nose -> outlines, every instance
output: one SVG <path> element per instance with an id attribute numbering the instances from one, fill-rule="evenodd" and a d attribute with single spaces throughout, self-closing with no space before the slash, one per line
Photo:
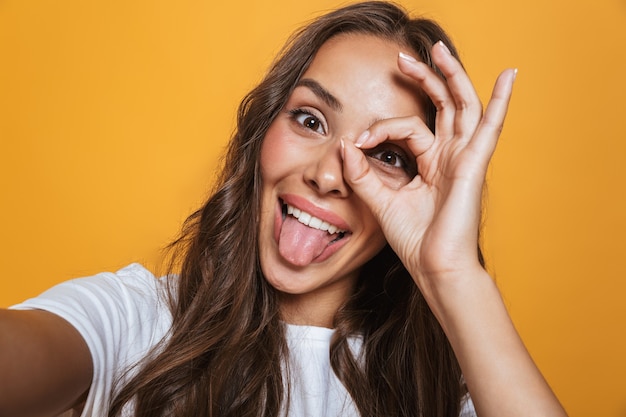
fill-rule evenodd
<path id="1" fill-rule="evenodd" d="M 311 160 L 304 172 L 304 179 L 306 183 L 320 194 L 325 195 L 331 195 L 339 197 L 347 197 L 350 191 L 349 187 L 344 180 L 343 173 L 343 165 L 339 140 L 324 144 L 311 153 Z"/>

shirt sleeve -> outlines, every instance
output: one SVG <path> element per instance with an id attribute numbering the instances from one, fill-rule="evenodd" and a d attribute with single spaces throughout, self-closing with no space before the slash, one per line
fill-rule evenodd
<path id="1" fill-rule="evenodd" d="M 13 309 L 41 309 L 58 315 L 74 326 L 84 339 L 89 348 L 92 358 L 94 371 L 91 385 L 82 416 L 106 416 L 113 390 L 130 375 L 125 372 L 148 354 L 167 332 L 171 324 L 171 317 L 165 295 L 165 279 L 156 279 L 153 274 L 138 264 L 132 264 L 114 273 L 102 273 L 89 277 L 71 280 L 53 287 L 37 297 L 11 307 Z"/>
<path id="2" fill-rule="evenodd" d="M 473 402 L 468 392 L 467 394 L 463 396 L 461 403 L 461 410 L 459 416 L 460 417 L 477 417 L 477 415 L 474 407 Z"/>

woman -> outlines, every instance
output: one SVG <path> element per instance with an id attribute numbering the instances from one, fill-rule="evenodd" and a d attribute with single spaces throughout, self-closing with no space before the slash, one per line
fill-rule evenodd
<path id="1" fill-rule="evenodd" d="M 484 269 L 477 244 L 481 194 L 486 169 L 504 119 L 515 74 L 511 69 L 501 73 L 485 113 L 447 35 L 432 21 L 409 18 L 391 3 L 368 2 L 345 7 L 313 21 L 291 40 L 264 79 L 244 100 L 216 189 L 206 204 L 188 220 L 173 265 L 180 265 L 179 275 L 157 280 L 139 266 L 61 285 L 15 309 L 40 309 L 3 312 L 0 324 L 13 341 L 2 343 L 4 379 L 13 381 L 0 401 L 0 415 L 28 415 L 45 410 L 53 413 L 75 405 L 85 415 L 134 416 L 418 415 L 427 416 L 473 415 L 469 393 L 480 416 L 557 415 L 565 414 L 530 358 L 511 323 L 494 283 Z"/>

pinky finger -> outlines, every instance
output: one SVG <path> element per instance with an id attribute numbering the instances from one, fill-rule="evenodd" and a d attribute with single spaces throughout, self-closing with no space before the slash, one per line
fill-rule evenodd
<path id="1" fill-rule="evenodd" d="M 489 161 L 495 150 L 497 142 L 504 125 L 504 121 L 507 113 L 513 86 L 517 73 L 517 69 L 509 69 L 502 72 L 499 76 L 495 84 L 492 94 L 478 128 L 476 133 L 470 142 L 469 146 L 484 158 L 483 162 L 486 167 Z"/>

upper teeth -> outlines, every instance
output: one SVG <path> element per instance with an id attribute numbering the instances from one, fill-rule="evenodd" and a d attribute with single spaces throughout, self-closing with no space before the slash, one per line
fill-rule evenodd
<path id="1" fill-rule="evenodd" d="M 326 231 L 330 234 L 340 233 L 344 233 L 346 231 L 340 229 L 337 227 L 310 214 L 290 205 L 287 205 L 287 213 L 291 215 L 295 218 L 301 223 L 310 227 L 321 230 Z"/>

